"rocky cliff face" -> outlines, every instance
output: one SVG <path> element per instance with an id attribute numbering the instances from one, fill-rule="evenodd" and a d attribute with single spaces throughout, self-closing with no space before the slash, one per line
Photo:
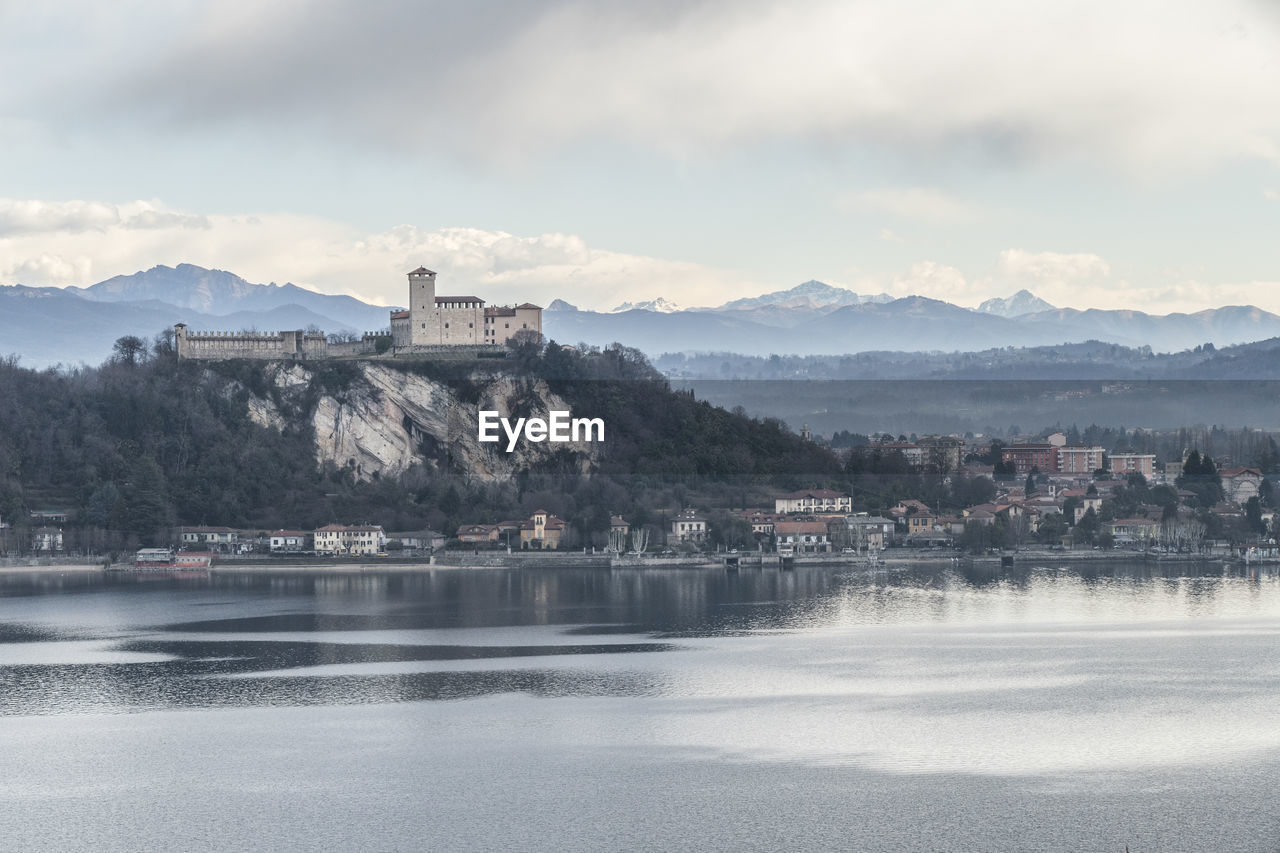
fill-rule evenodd
<path id="1" fill-rule="evenodd" d="M 350 468 L 362 481 L 378 476 L 398 476 L 416 464 L 439 470 L 448 467 L 484 481 L 503 480 L 552 456 L 567 451 L 576 470 L 587 473 L 600 452 L 600 443 L 549 444 L 520 441 L 513 452 L 505 452 L 506 442 L 482 443 L 478 441 L 478 411 L 495 409 L 504 417 L 546 416 L 550 410 L 566 410 L 570 407 L 540 380 L 513 377 L 497 371 L 474 375 L 467 383 L 443 383 L 391 366 L 371 362 L 355 364 L 360 376 L 337 391 L 322 391 L 312 406 L 306 405 L 314 384 L 312 372 L 298 363 L 276 363 L 267 370 L 282 403 L 307 414 L 314 429 L 316 462 Z M 286 417 L 273 399 L 251 394 L 249 402 L 250 417 L 264 426 L 282 428 Z"/>

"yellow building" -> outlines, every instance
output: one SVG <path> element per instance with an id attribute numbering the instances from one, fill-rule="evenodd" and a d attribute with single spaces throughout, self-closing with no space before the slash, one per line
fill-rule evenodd
<path id="1" fill-rule="evenodd" d="M 562 538 L 567 528 L 567 524 L 562 520 L 544 510 L 537 510 L 530 519 L 522 523 L 520 533 L 520 544 L 522 549 L 543 550 L 554 550 L 560 547 Z"/>
<path id="2" fill-rule="evenodd" d="M 339 556 L 365 556 L 378 554 L 385 550 L 386 538 L 382 527 L 378 525 L 362 525 L 354 526 L 331 524 L 316 530 L 314 534 L 314 548 L 316 552 Z"/>

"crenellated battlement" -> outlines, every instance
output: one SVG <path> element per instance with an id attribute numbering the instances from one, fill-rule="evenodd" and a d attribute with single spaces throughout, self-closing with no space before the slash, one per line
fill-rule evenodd
<path id="1" fill-rule="evenodd" d="M 376 352 L 378 339 L 388 333 L 366 332 L 356 340 L 331 342 L 323 333 L 299 330 L 260 332 L 252 331 L 189 331 L 184 323 L 177 323 L 175 327 L 175 344 L 178 357 L 211 360 L 242 358 L 275 359 L 322 359 L 340 355 L 358 355 Z"/>
<path id="2" fill-rule="evenodd" d="M 485 300 L 475 296 L 442 296 L 435 294 L 436 273 L 422 266 L 409 273 L 409 307 L 390 312 L 388 330 L 363 333 L 358 339 L 329 339 L 323 333 L 299 330 L 265 332 L 247 331 L 189 331 L 184 323 L 175 324 L 175 340 L 178 357 L 211 360 L 244 358 L 271 359 L 318 359 L 376 354 L 407 355 L 457 351 L 489 351 L 503 348 L 507 342 L 525 333 L 541 337 L 541 307 L 528 303 L 511 306 L 486 306 Z"/>

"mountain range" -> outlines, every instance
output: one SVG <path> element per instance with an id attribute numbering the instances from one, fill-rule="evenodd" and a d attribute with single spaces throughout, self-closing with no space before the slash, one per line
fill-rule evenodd
<path id="1" fill-rule="evenodd" d="M 85 288 L 0 286 L 0 355 L 17 354 L 25 365 L 45 366 L 60 363 L 99 363 L 110 354 L 113 342 L 123 335 L 136 335 L 147 340 L 180 320 L 194 329 L 227 330 L 257 329 L 267 331 L 316 327 L 329 332 L 359 332 L 387 327 L 389 307 L 374 306 L 348 296 L 322 294 L 291 284 L 254 284 L 228 272 L 181 263 L 176 267 L 159 266 L 127 276 L 118 276 Z"/>
<path id="2" fill-rule="evenodd" d="M 1141 311 L 1057 308 L 1024 290 L 1006 299 L 992 299 L 975 310 L 921 296 L 863 295 L 817 282 L 808 282 L 788 290 L 728 302 L 720 306 L 663 313 L 641 310 L 601 313 L 573 309 L 545 313 L 543 334 L 558 341 L 602 346 L 617 340 L 653 355 L 665 352 L 729 352 L 747 355 L 833 355 L 873 351 L 954 352 L 1097 341 L 1172 353 L 1208 343 L 1223 347 L 1280 336 L 1280 316 L 1249 306 L 1229 306 L 1192 313 L 1150 314 Z"/>
<path id="3" fill-rule="evenodd" d="M 582 310 L 558 298 L 549 303 L 543 317 L 544 336 L 561 342 L 603 346 L 617 341 L 655 356 L 667 352 L 731 352 L 746 355 L 834 355 L 872 351 L 973 352 L 1003 347 L 1032 347 L 1094 340 L 1173 353 L 1207 343 L 1224 346 L 1280 337 L 1280 317 L 1252 306 L 1229 306 L 1192 313 L 1150 314 L 1141 311 L 1056 308 L 1025 290 L 972 309 L 920 296 L 895 298 L 886 294 L 861 294 L 813 280 L 789 289 L 736 299 L 714 307 L 680 308 L 662 296 L 643 303 L 624 303 L 608 313 Z M 349 296 L 321 294 L 293 284 L 254 284 L 229 272 L 180 263 L 115 277 L 84 288 L 0 286 L 0 354 L 17 353 L 30 365 L 103 361 L 117 337 L 131 333 L 148 338 L 179 320 L 196 329 L 295 329 L 315 326 L 332 333 L 385 329 L 390 306 L 371 305 Z"/>

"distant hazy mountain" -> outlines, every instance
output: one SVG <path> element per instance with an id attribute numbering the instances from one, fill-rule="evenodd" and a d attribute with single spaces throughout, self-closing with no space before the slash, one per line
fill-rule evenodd
<path id="1" fill-rule="evenodd" d="M 625 302 L 612 309 L 611 313 L 617 314 L 632 311 L 645 311 L 659 313 L 674 313 L 683 310 L 675 303 L 661 296 L 651 300 L 639 302 Z"/>
<path id="2" fill-rule="evenodd" d="M 751 300 L 734 300 L 739 308 L 690 309 L 661 315 L 643 310 L 605 314 L 587 311 L 549 314 L 544 317 L 544 333 L 558 341 L 602 345 L 618 340 L 651 353 L 728 351 L 749 355 L 787 354 L 824 355 L 883 350 L 921 352 L 978 351 L 1007 346 L 1029 346 L 1098 340 L 1132 347 L 1149 346 L 1157 352 L 1175 352 L 1209 342 L 1221 347 L 1280 336 L 1280 316 L 1252 307 L 1228 307 L 1189 314 L 1152 315 L 1136 311 L 1049 309 L 1008 317 L 998 313 L 978 311 L 919 296 L 814 307 L 811 295 L 802 294 L 789 304 L 785 298 L 750 305 Z M 1004 303 L 1015 312 L 1035 303 L 1033 294 L 1016 294 Z M 829 295 L 825 285 L 811 290 Z"/>
<path id="3" fill-rule="evenodd" d="M 1098 341 L 1132 347 L 1150 346 L 1155 352 L 1179 352 L 1208 342 L 1220 347 L 1280 337 L 1280 317 L 1251 306 L 1231 306 L 1187 314 L 1154 315 L 1138 311 L 1055 309 L 1025 291 L 974 310 L 919 296 L 896 299 L 884 295 L 866 296 L 811 280 L 788 290 L 732 301 L 716 308 L 681 309 L 665 298 L 622 305 L 614 312 L 581 311 L 563 300 L 554 300 L 543 316 L 544 335 L 560 342 L 603 346 L 617 341 L 655 355 L 667 352 L 733 352 L 745 355 L 833 355 L 879 351 L 932 352 L 978 352 L 997 348 Z M 129 333 L 149 337 L 181 320 L 196 330 L 284 330 L 315 326 L 332 333 L 386 328 L 388 309 L 348 297 L 320 294 L 292 285 L 254 285 L 231 273 L 182 264 L 114 278 L 86 288 L 0 287 L 0 356 L 14 352 L 33 365 L 103 361 L 116 338 Z"/>
<path id="4" fill-rule="evenodd" d="M 179 315 L 194 330 L 228 330 L 256 329 L 266 331 L 306 328 L 313 325 L 331 332 L 362 331 L 296 305 L 285 305 L 265 311 L 241 312 L 218 316 L 186 309 L 179 312 L 170 304 L 156 300 L 133 302 L 95 302 L 69 290 L 18 286 L 0 287 L 0 355 L 18 354 L 25 365 L 38 366 L 54 364 L 100 363 L 110 355 L 112 344 L 121 336 L 136 335 L 149 341 L 159 332 L 173 325 Z"/>
<path id="5" fill-rule="evenodd" d="M 387 327 L 390 308 L 371 305 L 349 296 L 322 294 L 291 284 L 253 284 L 230 272 L 207 269 L 189 264 L 180 264 L 176 267 L 158 266 L 126 276 L 117 276 L 86 288 L 66 288 L 88 299 L 101 302 L 136 302 L 155 300 L 183 309 L 191 309 L 209 315 L 221 316 L 244 311 L 268 311 L 288 305 L 300 306 L 323 318 L 331 318 L 329 325 L 339 320 L 343 325 L 364 330 L 375 330 Z M 175 322 L 184 318 L 175 315 Z"/>
<path id="6" fill-rule="evenodd" d="M 994 298 L 984 301 L 978 308 L 978 312 L 993 314 L 1005 317 L 1016 317 L 1024 315 L 1055 310 L 1054 306 L 1024 289 L 1007 298 Z"/>
<path id="7" fill-rule="evenodd" d="M 722 311 L 737 310 L 752 310 L 766 306 L 799 307 L 817 308 L 822 307 L 830 307 L 834 308 L 871 302 L 888 302 L 893 300 L 888 294 L 862 295 L 850 290 L 833 286 L 816 280 L 809 280 L 790 289 L 772 292 L 756 297 L 736 299 L 710 310 Z"/>

